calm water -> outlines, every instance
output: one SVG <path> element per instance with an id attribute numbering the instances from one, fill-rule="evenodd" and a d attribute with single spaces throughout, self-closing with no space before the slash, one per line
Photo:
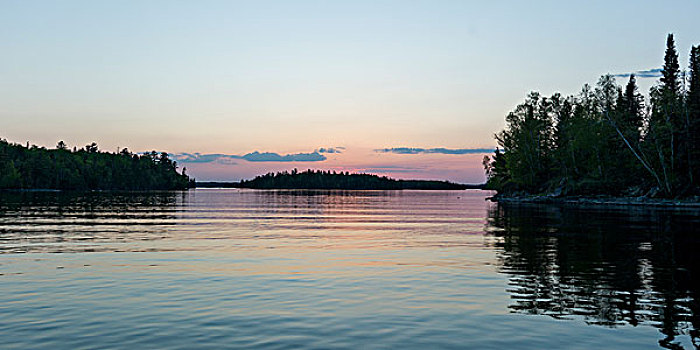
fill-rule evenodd
<path id="1" fill-rule="evenodd" d="M 592 349 L 697 348 L 700 344 L 700 218 L 691 213 L 645 210 L 587 211 L 543 206 L 497 206 L 483 200 L 491 193 L 479 191 L 432 192 L 332 191 L 252 191 L 201 189 L 183 193 L 117 194 L 0 193 L 0 349 L 161 348 L 280 348 L 357 348 Z"/>

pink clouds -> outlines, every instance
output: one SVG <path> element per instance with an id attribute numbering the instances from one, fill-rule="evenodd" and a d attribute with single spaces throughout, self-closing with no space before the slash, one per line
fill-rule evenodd
<path id="1" fill-rule="evenodd" d="M 190 162 L 184 160 L 180 161 L 180 165 L 186 167 L 188 174 L 201 181 L 237 181 L 243 179 L 249 179 L 257 175 L 277 171 L 290 170 L 296 168 L 300 170 L 311 169 L 346 171 L 358 173 L 370 173 L 400 179 L 423 179 L 446 180 L 462 183 L 484 183 L 485 177 L 481 162 L 487 150 L 481 150 L 461 154 L 447 153 L 401 153 L 377 152 L 373 149 L 362 149 L 334 147 L 339 152 L 323 152 L 324 160 L 291 161 L 248 161 L 238 156 L 235 162 L 228 161 Z"/>

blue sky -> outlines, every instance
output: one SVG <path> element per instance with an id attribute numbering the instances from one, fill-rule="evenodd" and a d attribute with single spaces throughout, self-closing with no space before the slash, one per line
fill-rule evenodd
<path id="1" fill-rule="evenodd" d="M 193 168 L 204 179 L 237 179 L 257 171 L 286 169 L 291 166 L 366 169 L 417 168 L 407 176 L 473 181 L 482 179 L 479 158 L 468 154 L 402 154 L 373 151 L 386 148 L 465 149 L 495 147 L 492 135 L 503 127 L 503 117 L 530 91 L 576 93 L 584 82 L 594 83 L 602 73 L 618 74 L 660 67 L 666 35 L 675 32 L 682 65 L 686 65 L 689 46 L 700 43 L 700 1 L 490 1 L 2 1 L 0 11 L 0 136 L 13 141 L 52 146 L 60 139 L 78 147 L 96 140 L 103 149 L 164 150 L 173 153 L 188 153 L 245 155 L 253 152 L 286 154 L 311 153 L 322 147 L 346 147 L 346 151 L 312 164 L 282 162 L 250 165 L 243 161 L 213 169 L 198 165 Z M 644 91 L 654 79 L 643 80 Z M 420 170 L 414 163 L 432 164 Z M 441 165 L 452 172 L 439 172 Z"/>

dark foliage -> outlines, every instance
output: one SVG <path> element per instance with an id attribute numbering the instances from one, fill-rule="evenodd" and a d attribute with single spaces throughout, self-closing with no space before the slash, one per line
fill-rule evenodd
<path id="1" fill-rule="evenodd" d="M 697 262 L 697 252 L 700 247 L 700 222 L 694 213 L 679 211 L 671 212 L 665 209 L 641 208 L 622 210 L 581 210 L 574 207 L 500 203 L 489 212 L 489 224 L 497 229 L 492 231 L 497 238 L 501 271 L 510 275 L 508 290 L 511 294 L 510 310 L 516 313 L 546 315 L 559 319 L 582 319 L 588 324 L 616 327 L 646 325 L 657 327 L 664 337 L 657 342 L 661 347 L 671 349 L 684 349 L 681 339 L 689 336 L 693 344 L 700 343 L 700 279 L 696 278 L 700 272 L 700 266 Z"/>
<path id="2" fill-rule="evenodd" d="M 298 173 L 296 169 L 291 172 L 270 173 L 256 177 L 251 180 L 245 180 L 229 187 L 234 187 L 258 189 L 336 189 L 359 190 L 400 190 L 407 189 L 430 190 L 459 190 L 478 187 L 453 183 L 445 181 L 399 180 L 367 174 L 352 174 L 345 172 L 310 170 Z M 205 187 L 209 184 L 218 184 L 216 183 L 197 183 L 198 187 Z"/>
<path id="3" fill-rule="evenodd" d="M 619 86 L 612 75 L 603 75 L 594 88 L 586 84 L 577 96 L 563 97 L 557 93 L 547 98 L 535 92 L 530 93 L 525 101 L 506 117 L 506 128 L 496 135 L 500 148 L 494 156 L 483 160 L 488 179 L 487 187 L 506 194 L 515 193 L 569 195 L 618 195 L 676 197 L 685 197 L 699 194 L 700 173 L 700 50 L 697 46 L 691 49 L 688 75 L 681 71 L 673 35 L 669 35 L 666 43 L 665 60 L 659 81 L 650 91 L 648 104 L 638 91 L 635 76 L 631 75 L 625 87 Z"/>
<path id="4" fill-rule="evenodd" d="M 0 140 L 0 189 L 45 189 L 68 190 L 167 190 L 186 189 L 190 181 L 183 168 L 182 174 L 177 172 L 177 164 L 169 158 L 167 153 L 153 152 L 141 155 L 131 153 L 125 148 L 119 154 L 99 151 L 96 142 L 82 148 L 70 150 L 62 140 L 58 143 L 56 149 L 9 143 L 5 140 Z"/>

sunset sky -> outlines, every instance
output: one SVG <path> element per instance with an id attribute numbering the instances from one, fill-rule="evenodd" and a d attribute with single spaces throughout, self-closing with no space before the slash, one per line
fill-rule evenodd
<path id="1" fill-rule="evenodd" d="M 691 45 L 700 43 L 699 1 L 372 1 L 10 1 L 0 1 L 0 136 L 11 141 L 53 147 L 59 139 L 79 148 L 95 140 L 104 151 L 127 147 L 133 151 L 170 151 L 197 180 L 237 180 L 265 172 L 296 168 L 370 172 L 398 178 L 444 179 L 470 183 L 483 182 L 482 156 L 496 145 L 492 135 L 504 126 L 504 116 L 530 91 L 576 93 L 584 82 L 594 83 L 602 73 L 622 74 L 661 67 L 666 34 L 674 32 L 683 68 Z M 641 78 L 644 93 L 656 78 Z"/>

